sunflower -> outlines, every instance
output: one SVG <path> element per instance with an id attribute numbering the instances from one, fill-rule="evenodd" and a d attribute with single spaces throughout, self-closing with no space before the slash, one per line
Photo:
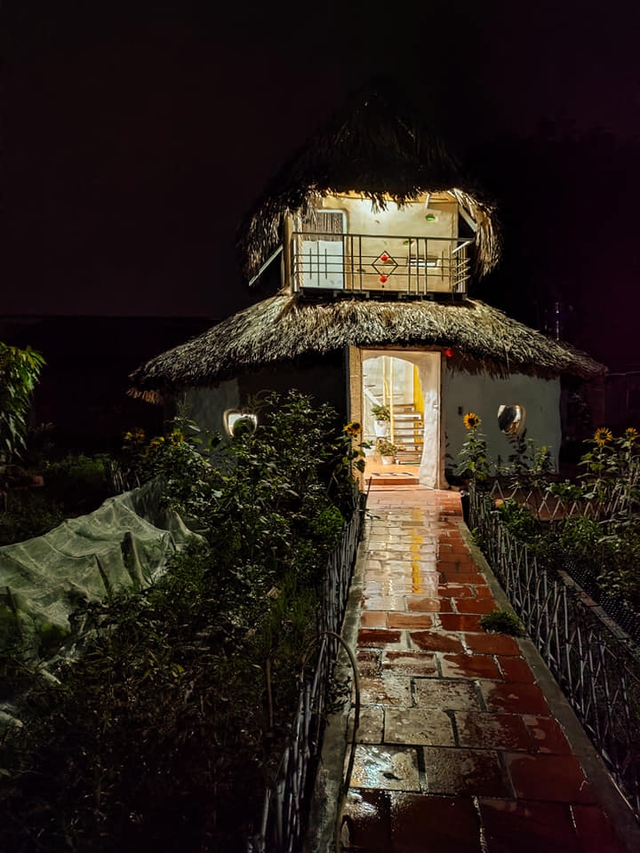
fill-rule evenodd
<path id="1" fill-rule="evenodd" d="M 477 427 L 481 424 L 481 418 L 476 414 L 472 412 L 468 412 L 463 416 L 463 420 L 465 428 L 469 430 L 473 429 Z"/>
<path id="2" fill-rule="evenodd" d="M 602 427 L 595 430 L 593 441 L 600 446 L 604 446 L 608 442 L 612 441 L 613 437 L 611 431 L 607 428 Z"/>
<path id="3" fill-rule="evenodd" d="M 360 423 L 356 422 L 350 422 L 345 426 L 343 431 L 349 436 L 356 436 L 360 433 L 361 429 Z"/>
<path id="4" fill-rule="evenodd" d="M 632 427 L 630 427 L 625 430 L 624 436 L 626 440 L 632 443 L 638 439 L 639 435 L 636 429 Z"/>

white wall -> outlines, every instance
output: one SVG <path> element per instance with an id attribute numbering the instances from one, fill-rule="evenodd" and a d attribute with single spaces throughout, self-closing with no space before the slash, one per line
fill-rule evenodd
<path id="1" fill-rule="evenodd" d="M 545 445 L 550 449 L 552 461 L 557 469 L 561 441 L 560 398 L 560 379 L 545 380 L 518 374 L 502 379 L 456 371 L 445 366 L 443 372 L 443 425 L 447 443 L 446 452 L 451 456 L 446 461 L 447 467 L 455 468 L 459 461 L 457 457 L 466 436 L 462 414 L 473 411 L 483 419 L 480 430 L 486 437 L 490 462 L 501 456 L 504 464 L 513 450 L 507 438 L 498 427 L 497 413 L 500 404 L 524 406 L 526 437 L 535 441 L 538 447 Z"/>
<path id="2" fill-rule="evenodd" d="M 224 382 L 214 388 L 190 388 L 186 393 L 186 401 L 188 409 L 188 416 L 197 423 L 201 429 L 224 434 L 223 414 L 226 409 L 238 408 L 240 404 L 240 393 L 238 383 L 236 379 Z"/>

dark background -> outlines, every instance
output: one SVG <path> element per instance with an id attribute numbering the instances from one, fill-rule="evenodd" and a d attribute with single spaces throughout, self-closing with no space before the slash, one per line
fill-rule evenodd
<path id="1" fill-rule="evenodd" d="M 234 233 L 239 220 L 276 170 L 350 92 L 376 74 L 396 78 L 498 201 L 506 248 L 502 265 L 474 293 L 539 329 L 551 326 L 554 303 L 559 302 L 564 335 L 618 372 L 639 367 L 637 210 L 640 193 L 640 68 L 637 44 L 640 10 L 636 3 L 542 0 L 536 4 L 443 0 L 399 3 L 347 2 L 302 3 L 109 2 L 10 0 L 3 9 L 5 242 L 0 299 L 3 338 L 40 347 L 54 372 L 59 347 L 70 364 L 83 362 L 94 385 L 117 373 L 120 388 L 137 363 L 248 304 L 252 297 L 239 274 L 234 253 Z M 34 317 L 76 317 L 60 327 Z"/>

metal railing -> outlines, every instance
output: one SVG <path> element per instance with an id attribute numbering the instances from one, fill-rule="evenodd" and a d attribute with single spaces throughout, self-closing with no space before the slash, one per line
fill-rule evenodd
<path id="1" fill-rule="evenodd" d="M 468 238 L 448 238 L 316 232 L 293 232 L 291 244 L 291 266 L 295 291 L 322 288 L 360 292 L 373 291 L 424 295 L 435 292 L 464 293 L 470 273 L 470 260 L 467 248 L 474 242 Z"/>
<path id="2" fill-rule="evenodd" d="M 496 513 L 493 499 L 471 487 L 470 492 L 470 526 L 478 532 L 482 549 L 519 617 L 566 696 L 637 818 L 640 819 L 640 655 L 636 647 L 600 608 L 593 605 L 578 585 L 562 570 L 551 572 L 542 569 L 524 544 L 517 542 Z"/>
<path id="3" fill-rule="evenodd" d="M 364 515 L 365 496 L 361 496 L 360 503 L 344 531 L 341 541 L 330 556 L 325 576 L 323 605 L 318 615 L 318 643 L 314 671 L 309 675 L 305 668 L 300 678 L 298 704 L 290 735 L 275 778 L 266 791 L 262 815 L 257 833 L 248 842 L 248 853 L 299 853 L 309 809 L 317 760 L 319 756 L 330 691 L 331 676 L 340 641 L 338 637 L 344 616 Z"/>

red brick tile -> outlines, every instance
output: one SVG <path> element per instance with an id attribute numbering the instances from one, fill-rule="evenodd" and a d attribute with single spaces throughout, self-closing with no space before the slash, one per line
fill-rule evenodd
<path id="1" fill-rule="evenodd" d="M 385 652 L 383 656 L 382 666 L 384 670 L 400 675 L 433 676 L 437 674 L 437 666 L 435 654 L 431 652 L 421 651 L 390 651 Z"/>
<path id="2" fill-rule="evenodd" d="M 517 642 L 511 637 L 499 634 L 485 633 L 474 633 L 472 634 L 465 634 L 464 638 L 469 648 L 474 652 L 489 654 L 509 655 L 520 656 L 521 652 Z"/>
<path id="3" fill-rule="evenodd" d="M 442 598 L 464 598 L 466 599 L 475 597 L 475 590 L 470 586 L 456 582 L 441 584 L 438 588 L 438 595 Z"/>
<path id="4" fill-rule="evenodd" d="M 357 666 L 360 677 L 370 677 L 381 674 L 382 668 L 381 660 L 382 656 L 380 651 L 372 649 L 357 649 L 356 654 Z"/>
<path id="5" fill-rule="evenodd" d="M 522 715 L 523 722 L 529 732 L 530 740 L 530 751 L 553 754 L 571 754 L 572 751 L 558 722 L 552 717 L 540 717 L 532 715 Z"/>
<path id="6" fill-rule="evenodd" d="M 504 750 L 527 750 L 530 743 L 530 735 L 521 717 L 517 715 L 496 714 L 475 712 L 455 712 L 460 747 L 489 748 Z"/>
<path id="7" fill-rule="evenodd" d="M 527 662 L 523 658 L 510 656 L 500 657 L 502 656 L 496 656 L 497 663 L 501 671 L 504 681 L 521 682 L 533 683 L 535 678 Z"/>
<path id="8" fill-rule="evenodd" d="M 504 756 L 517 798 L 528 800 L 538 800 L 585 804 L 594 802 L 594 795 L 584 776 L 578 760 L 573 756 L 543 755 L 539 754 L 505 753 Z"/>
<path id="9" fill-rule="evenodd" d="M 495 604 L 489 599 L 462 598 L 455 600 L 455 607 L 458 613 L 477 614 L 486 614 L 495 610 Z"/>
<path id="10" fill-rule="evenodd" d="M 416 705 L 420 707 L 445 710 L 480 711 L 482 707 L 476 687 L 472 681 L 461 679 L 427 678 L 415 678 L 413 682 Z"/>
<path id="11" fill-rule="evenodd" d="M 493 658 L 489 656 L 479 655 L 457 654 L 441 654 L 441 669 L 443 677 L 456 678 L 493 679 L 500 676 L 497 667 Z"/>
<path id="12" fill-rule="evenodd" d="M 440 615 L 441 626 L 446 630 L 465 631 L 482 630 L 480 624 L 480 616 L 471 614 L 467 615 L 455 614 L 453 613 L 449 614 L 445 613 Z"/>
<path id="13" fill-rule="evenodd" d="M 389 792 L 379 790 L 362 788 L 350 791 L 345 804 L 341 837 L 346 849 L 366 850 L 370 853 L 387 853 L 391 848 L 391 820 L 390 813 Z"/>
<path id="14" fill-rule="evenodd" d="M 386 645 L 398 643 L 401 637 L 401 631 L 397 630 L 373 629 L 361 629 L 358 633 L 357 646 L 368 646 L 381 647 Z"/>
<path id="15" fill-rule="evenodd" d="M 452 610 L 450 599 L 444 599 L 413 595 L 407 598 L 407 606 L 409 611 L 426 612 L 451 612 Z"/>
<path id="16" fill-rule="evenodd" d="M 363 611 L 361 615 L 361 619 L 360 623 L 363 628 L 388 628 L 387 619 L 387 611 Z"/>
<path id="17" fill-rule="evenodd" d="M 458 572 L 447 569 L 440 572 L 443 576 L 445 583 L 454 583 L 469 584 L 479 587 L 487 583 L 482 575 L 477 573 Z"/>
<path id="18" fill-rule="evenodd" d="M 609 853 L 623 853 L 623 848 L 618 841 L 609 819 L 600 809 L 594 806 L 580 805 L 572 805 L 571 809 L 575 824 L 577 836 L 581 843 L 581 853 L 601 853 L 605 851 Z"/>
<path id="19" fill-rule="evenodd" d="M 486 580 L 483 576 L 483 580 L 481 585 L 476 584 L 475 589 L 475 593 L 477 598 L 488 599 L 495 600 L 493 594 L 491 590 L 486 584 Z M 497 607 L 497 605 L 494 606 Z"/>
<path id="20" fill-rule="evenodd" d="M 457 563 L 471 566 L 476 565 L 469 554 L 464 554 L 450 550 L 443 550 L 443 546 L 440 546 L 438 554 L 438 562 L 447 563 Z"/>
<path id="21" fill-rule="evenodd" d="M 504 775 L 497 752 L 487 750 L 423 747 L 428 794 L 454 794 L 458 796 L 469 795 L 491 797 L 509 797 L 511 793 Z"/>
<path id="22" fill-rule="evenodd" d="M 446 634 L 442 632 L 418 631 L 411 631 L 410 636 L 411 644 L 420 649 L 432 651 L 441 651 L 462 652 L 463 648 L 462 644 L 458 636 L 454 634 Z"/>
<path id="23" fill-rule="evenodd" d="M 388 624 L 390 628 L 430 628 L 433 624 L 433 620 L 431 616 L 423 614 L 391 612 L 388 615 Z"/>
<path id="24" fill-rule="evenodd" d="M 581 849 L 574 830 L 569 809 L 566 805 L 552 802 L 532 802 L 483 799 L 478 802 L 487 844 L 490 853 L 560 853 L 581 853 Z"/>
<path id="25" fill-rule="evenodd" d="M 391 792 L 390 796 L 392 821 L 391 830 L 391 843 L 385 850 L 397 853 L 426 853 L 426 851 L 450 851 L 450 853 L 479 853 L 482 849 L 480 839 L 480 823 L 471 799 Z M 366 850 L 375 853 L 381 848 L 367 845 Z M 366 849 L 364 846 L 353 849 Z"/>
<path id="26" fill-rule="evenodd" d="M 509 713 L 530 714 L 538 716 L 549 716 L 550 712 L 542 692 L 539 687 L 534 684 L 522 683 L 494 683 L 486 682 L 481 685 L 481 689 L 487 710 L 492 711 Z"/>

